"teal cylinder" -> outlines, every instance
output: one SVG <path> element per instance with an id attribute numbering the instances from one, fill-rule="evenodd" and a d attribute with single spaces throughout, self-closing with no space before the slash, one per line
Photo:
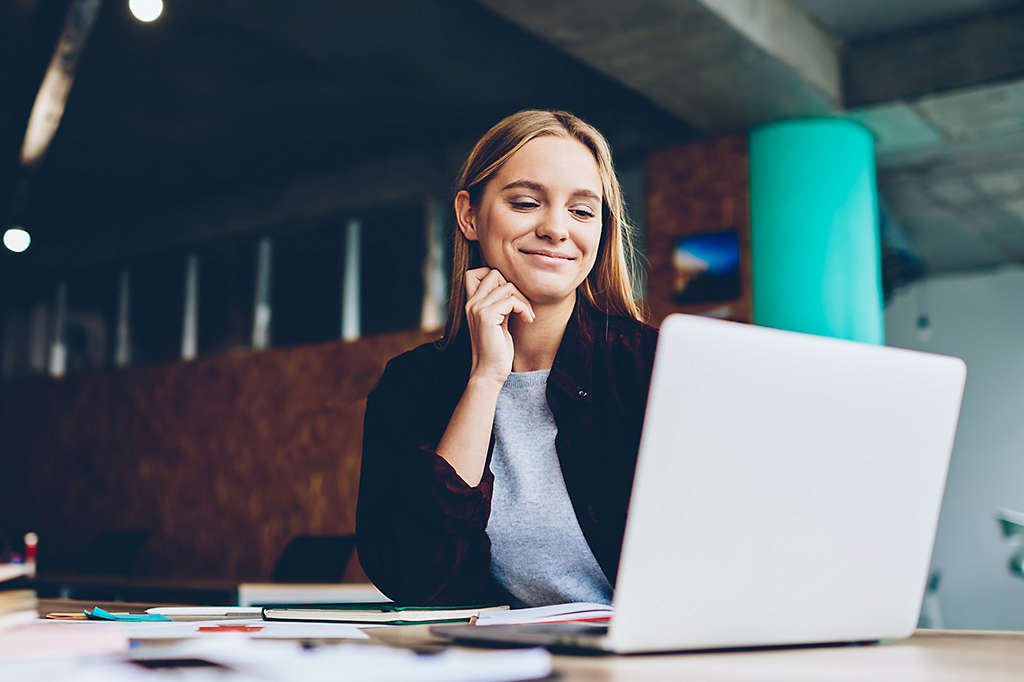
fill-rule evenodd
<path id="1" fill-rule="evenodd" d="M 878 209 L 873 134 L 856 122 L 838 118 L 781 121 L 756 128 L 750 133 L 749 158 L 751 198 L 751 230 L 754 322 L 759 325 L 878 344 L 884 344 L 884 325 Z"/>

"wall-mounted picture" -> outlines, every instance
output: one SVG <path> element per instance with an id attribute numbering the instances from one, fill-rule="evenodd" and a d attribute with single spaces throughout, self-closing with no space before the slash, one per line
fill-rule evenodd
<path id="1" fill-rule="evenodd" d="M 738 229 L 688 236 L 678 240 L 672 255 L 673 273 L 673 301 L 679 305 L 691 305 L 733 300 L 742 297 L 742 282 L 740 268 L 740 255 Z"/>

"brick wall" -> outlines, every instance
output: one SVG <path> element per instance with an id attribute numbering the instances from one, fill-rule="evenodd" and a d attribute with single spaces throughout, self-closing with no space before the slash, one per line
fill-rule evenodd
<path id="1" fill-rule="evenodd" d="M 752 315 L 748 153 L 746 135 L 736 135 L 660 151 L 649 156 L 645 167 L 646 197 L 645 215 L 646 237 L 646 254 L 650 267 L 647 296 L 652 322 L 658 324 L 671 312 L 706 313 L 713 310 L 717 315 L 741 321 L 751 321 Z M 673 276 L 672 253 L 679 239 L 691 235 L 721 231 L 736 227 L 739 237 L 742 296 L 732 301 L 685 306 L 677 305 L 673 300 Z"/>

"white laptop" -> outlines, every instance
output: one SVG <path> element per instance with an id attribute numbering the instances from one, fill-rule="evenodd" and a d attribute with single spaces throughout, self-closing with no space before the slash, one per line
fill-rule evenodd
<path id="1" fill-rule="evenodd" d="M 923 596 L 967 370 L 961 359 L 789 332 L 686 315 L 670 315 L 661 328 L 613 603 L 614 615 L 607 627 L 576 623 L 508 626 L 440 626 L 431 631 L 462 641 L 596 649 L 617 653 L 871 641 L 908 637 L 915 628 Z"/>

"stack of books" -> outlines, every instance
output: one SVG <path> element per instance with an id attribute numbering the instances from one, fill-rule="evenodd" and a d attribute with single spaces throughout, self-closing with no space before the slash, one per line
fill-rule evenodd
<path id="1" fill-rule="evenodd" d="M 11 563 L 9 564 L 0 564 L 0 631 L 5 630 L 34 621 L 37 617 L 36 593 L 31 587 L 31 580 L 34 576 L 35 563 Z"/>

